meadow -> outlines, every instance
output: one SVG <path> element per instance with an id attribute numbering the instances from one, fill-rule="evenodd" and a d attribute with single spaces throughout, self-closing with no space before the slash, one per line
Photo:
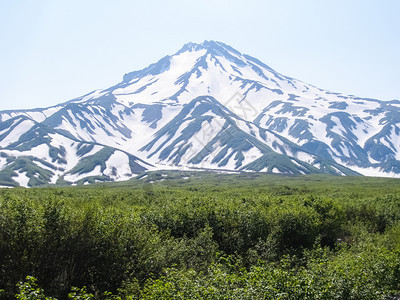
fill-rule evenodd
<path id="1" fill-rule="evenodd" d="M 0 299 L 272 299 L 393 299 L 400 294 L 400 180 L 354 176 L 342 177 L 319 175 L 291 177 L 255 173 L 245 174 L 223 174 L 200 172 L 180 172 L 167 171 L 145 173 L 128 182 L 69 187 L 57 187 L 0 189 Z"/>

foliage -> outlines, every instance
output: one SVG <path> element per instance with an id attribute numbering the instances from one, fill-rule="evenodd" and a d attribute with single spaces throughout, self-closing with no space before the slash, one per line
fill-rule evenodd
<path id="1" fill-rule="evenodd" d="M 84 187 L 13 189 L 0 189 L 0 289 L 4 290 L 0 299 L 56 299 L 322 299 L 382 299 L 400 294 L 400 181 L 390 179 L 352 177 L 344 178 L 321 176 L 289 177 L 248 174 L 226 175 L 199 173 L 155 172 L 141 175 L 136 181 L 111 185 L 107 184 Z"/>
<path id="2" fill-rule="evenodd" d="M 54 298 L 46 297 L 44 294 L 44 290 L 38 287 L 37 282 L 36 284 L 37 279 L 31 276 L 27 276 L 26 278 L 26 282 L 21 282 L 17 284 L 18 290 L 19 288 L 19 293 L 15 295 L 16 299 L 23 300 L 38 300 L 36 299 L 50 300 Z"/>

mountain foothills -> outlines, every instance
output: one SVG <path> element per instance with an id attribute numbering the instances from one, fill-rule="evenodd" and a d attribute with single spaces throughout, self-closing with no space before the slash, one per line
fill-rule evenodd
<path id="1" fill-rule="evenodd" d="M 324 173 L 342 175 L 359 175 L 400 177 L 400 100 L 383 101 L 333 93 L 278 73 L 257 59 L 242 53 L 221 42 L 206 41 L 201 44 L 189 43 L 172 56 L 167 56 L 144 69 L 125 74 L 121 82 L 107 89 L 95 91 L 83 96 L 49 108 L 0 112 L 0 186 L 36 186 L 48 184 L 83 184 L 104 181 L 126 180 L 144 171 L 165 169 L 238 171 L 289 174 L 303 174 Z"/>

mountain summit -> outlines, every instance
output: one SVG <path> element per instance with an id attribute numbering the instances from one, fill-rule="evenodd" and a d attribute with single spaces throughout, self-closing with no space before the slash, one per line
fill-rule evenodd
<path id="1" fill-rule="evenodd" d="M 82 184 L 101 181 L 125 180 L 147 170 L 167 169 L 260 172 L 287 174 L 327 173 L 341 175 L 400 176 L 400 101 L 383 101 L 361 98 L 330 92 L 280 74 L 255 58 L 240 52 L 221 42 L 207 41 L 200 44 L 187 43 L 177 52 L 141 70 L 125 74 L 121 82 L 107 89 L 94 91 L 86 95 L 49 108 L 0 112 L 0 186 L 36 186 L 46 184 Z"/>

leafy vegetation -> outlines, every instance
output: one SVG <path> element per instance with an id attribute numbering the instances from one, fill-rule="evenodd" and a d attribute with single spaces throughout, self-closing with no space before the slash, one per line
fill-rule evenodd
<path id="1" fill-rule="evenodd" d="M 21 188 L 0 189 L 0 299 L 290 299 L 388 299 L 400 295 L 400 181 L 395 179 L 356 177 L 311 176 L 289 177 L 258 174 L 222 174 L 198 172 L 147 172 L 126 183 L 101 183 L 83 187 Z"/>

